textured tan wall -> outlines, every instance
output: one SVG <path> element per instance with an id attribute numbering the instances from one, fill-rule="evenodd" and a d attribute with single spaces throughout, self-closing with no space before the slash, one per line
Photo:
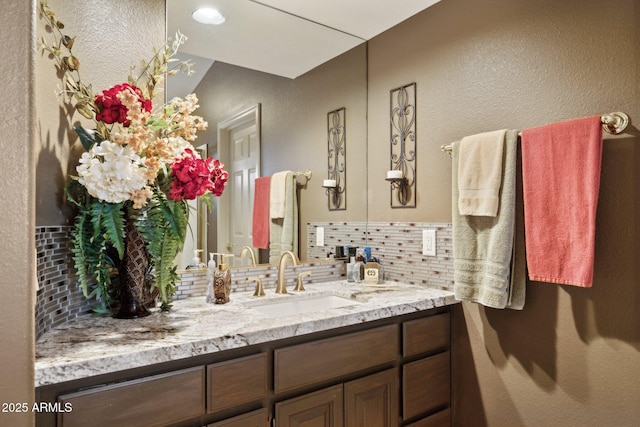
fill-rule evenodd
<path id="1" fill-rule="evenodd" d="M 261 175 L 267 176 L 282 170 L 303 171 L 309 169 L 313 175 L 306 188 L 300 189 L 301 258 L 306 259 L 306 223 L 313 221 L 361 221 L 367 216 L 366 189 L 366 48 L 364 44 L 293 80 L 216 62 L 196 89 L 202 107 L 197 111 L 209 121 L 209 129 L 199 136 L 198 142 L 206 143 L 213 147 L 217 144 L 216 124 L 259 102 L 262 108 L 262 132 Z M 327 198 L 321 185 L 327 174 L 327 113 L 342 107 L 346 108 L 347 211 L 328 211 Z M 215 242 L 215 238 L 210 232 L 209 241 Z"/>
<path id="2" fill-rule="evenodd" d="M 640 120 L 640 4 L 635 0 L 594 1 L 508 0 L 446 0 L 373 40 L 369 46 L 369 220 L 451 221 L 450 158 L 438 148 L 465 135 L 504 127 L 525 128 L 556 121 L 619 110 L 627 112 L 636 124 L 626 134 L 615 139 L 606 134 L 597 222 L 595 279 L 592 290 L 540 283 L 530 283 L 524 312 L 492 310 L 465 303 L 456 309 L 454 377 L 455 424 L 461 426 L 581 426 L 636 425 L 640 416 L 640 315 L 639 261 L 640 219 L 640 141 L 637 125 Z M 414 80 L 418 86 L 418 208 L 391 211 L 384 172 L 388 167 L 388 118 L 389 90 Z"/>
<path id="3" fill-rule="evenodd" d="M 5 196 L 0 206 L 0 215 L 2 222 L 0 229 L 0 258 L 0 287 L 2 306 L 0 313 L 0 403 L 32 402 L 34 398 L 33 382 L 34 334 L 34 244 L 34 188 L 33 155 L 34 137 L 33 78 L 32 7 L 30 2 L 12 2 L 4 4 L 0 34 L 4 42 L 2 90 L 5 107 L 0 118 L 0 138 L 3 154 L 0 158 L 0 172 Z M 0 413 L 0 425 L 21 427 L 31 425 L 34 421 L 29 409 L 26 413 Z"/>

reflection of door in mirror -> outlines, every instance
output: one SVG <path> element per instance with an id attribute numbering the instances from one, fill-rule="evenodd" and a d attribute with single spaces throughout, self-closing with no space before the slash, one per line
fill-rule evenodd
<path id="1" fill-rule="evenodd" d="M 207 248 L 207 218 L 208 208 L 205 202 L 200 199 L 187 201 L 189 208 L 189 220 L 185 242 L 183 249 L 176 257 L 176 263 L 179 269 L 185 269 L 191 264 L 194 257 L 194 250 L 201 249 L 202 253 L 199 254 L 201 263 L 206 263 L 208 259 Z M 208 157 L 207 145 L 196 146 L 197 153 L 204 159 Z"/>
<path id="2" fill-rule="evenodd" d="M 223 121 L 218 124 L 218 150 L 220 160 L 225 164 L 225 168 L 229 173 L 229 180 L 223 196 L 219 198 L 217 222 L 217 247 L 219 252 L 231 253 L 235 255 L 234 260 L 230 265 L 242 265 L 239 255 L 243 247 L 247 246 L 252 247 L 252 222 L 255 179 L 260 176 L 260 162 L 261 106 L 257 104 Z"/>

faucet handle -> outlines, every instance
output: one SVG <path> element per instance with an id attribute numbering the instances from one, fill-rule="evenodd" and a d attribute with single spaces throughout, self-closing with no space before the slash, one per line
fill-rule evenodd
<path id="1" fill-rule="evenodd" d="M 292 290 L 297 291 L 305 291 L 305 289 L 303 285 L 302 277 L 309 276 L 311 275 L 311 271 L 306 271 L 298 274 L 297 279 L 297 283 L 294 289 Z"/>
<path id="2" fill-rule="evenodd" d="M 249 277 L 245 280 L 248 281 L 255 281 L 256 283 L 256 287 L 253 296 L 265 296 L 265 293 L 263 288 L 262 281 L 259 277 Z"/>

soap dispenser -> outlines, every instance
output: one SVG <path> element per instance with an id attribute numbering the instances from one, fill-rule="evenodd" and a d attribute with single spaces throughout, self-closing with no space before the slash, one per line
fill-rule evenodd
<path id="1" fill-rule="evenodd" d="M 196 249 L 192 251 L 194 255 L 190 263 L 186 268 L 187 269 L 200 269 L 205 268 L 205 267 L 204 263 L 202 263 L 200 258 L 200 254 L 202 251 L 202 249 Z"/>
<path id="2" fill-rule="evenodd" d="M 224 304 L 228 302 L 231 288 L 231 273 L 225 261 L 226 254 L 217 254 L 220 256 L 218 267 L 214 272 L 214 304 Z"/>
<path id="3" fill-rule="evenodd" d="M 207 267 L 207 288 L 206 301 L 209 303 L 215 303 L 214 288 L 214 277 L 216 270 L 216 262 L 214 258 L 215 253 L 209 253 L 209 259 Z"/>

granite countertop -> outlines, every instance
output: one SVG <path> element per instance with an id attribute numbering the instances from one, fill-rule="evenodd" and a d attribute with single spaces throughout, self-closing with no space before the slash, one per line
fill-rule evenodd
<path id="1" fill-rule="evenodd" d="M 373 286 L 349 283 L 342 281 L 305 285 L 307 292 L 294 292 L 284 295 L 275 294 L 273 289 L 266 289 L 266 297 L 255 297 L 249 292 L 232 293 L 230 302 L 223 305 L 206 303 L 204 296 L 175 301 L 171 311 L 163 314 L 157 310 L 146 318 L 127 320 L 86 316 L 60 326 L 42 335 L 36 342 L 35 385 L 37 387 L 221 351 L 405 314 L 456 303 L 453 292 L 394 282 Z M 306 298 L 322 294 L 338 295 L 357 301 L 354 305 L 302 314 L 274 317 L 264 314 L 252 307 L 274 301 L 287 301 L 296 298 Z"/>

